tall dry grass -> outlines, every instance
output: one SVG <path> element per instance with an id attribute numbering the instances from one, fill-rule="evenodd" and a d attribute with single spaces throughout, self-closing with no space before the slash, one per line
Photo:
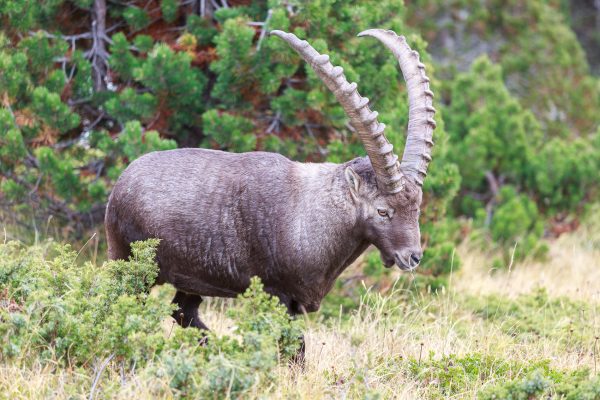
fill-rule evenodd
<path id="1" fill-rule="evenodd" d="M 544 261 L 527 260 L 500 272 L 492 270 L 490 266 L 490 256 L 481 251 L 474 250 L 467 242 L 458 249 L 464 264 L 459 274 L 454 278 L 454 290 L 476 294 L 497 293 L 513 297 L 519 294 L 530 292 L 537 287 L 545 287 L 552 296 L 567 296 L 574 299 L 586 301 L 598 301 L 600 293 L 600 222 L 595 221 L 581 227 L 577 232 L 564 235 L 550 242 L 550 248 L 548 259 Z"/>

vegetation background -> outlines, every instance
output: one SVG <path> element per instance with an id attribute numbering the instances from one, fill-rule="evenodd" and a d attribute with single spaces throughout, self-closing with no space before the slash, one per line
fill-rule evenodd
<path id="1" fill-rule="evenodd" d="M 598 302 L 600 246 L 599 197 L 600 141 L 600 4 L 595 0 L 386 0 L 382 1 L 114 0 L 0 0 L 0 216 L 6 239 L 0 247 L 0 387 L 7 397 L 261 397 L 383 397 L 600 398 Z M 107 196 L 120 173 L 132 160 L 149 151 L 198 146 L 238 152 L 257 150 L 276 151 L 296 160 L 341 162 L 365 153 L 335 99 L 286 44 L 267 35 L 272 28 L 292 31 L 332 57 L 361 88 L 388 127 L 385 134 L 400 152 L 408 113 L 404 82 L 393 57 L 381 46 L 356 38 L 356 33 L 375 26 L 402 32 L 427 65 L 438 108 L 433 159 L 426 182 L 422 222 L 425 257 L 417 275 L 403 275 L 383 269 L 376 253 L 368 253 L 341 279 L 319 313 L 303 320 L 308 338 L 308 364 L 302 371 L 286 366 L 301 321 L 290 321 L 256 283 L 227 317 L 219 310 L 230 301 L 210 301 L 205 307 L 215 331 L 207 347 L 197 347 L 197 334 L 171 326 L 167 287 L 147 296 L 146 287 L 156 268 L 152 261 L 153 243 L 140 244 L 138 255 L 128 262 L 105 263 L 102 221 Z M 71 242 L 75 252 L 59 242 Z"/>

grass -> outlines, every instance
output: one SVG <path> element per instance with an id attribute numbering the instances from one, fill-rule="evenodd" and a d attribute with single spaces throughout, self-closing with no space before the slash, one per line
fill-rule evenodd
<path id="1" fill-rule="evenodd" d="M 304 318 L 307 346 L 306 366 L 302 369 L 282 361 L 272 369 L 273 379 L 265 381 L 257 380 L 243 393 L 242 398 L 403 398 L 408 399 L 535 398 L 542 395 L 553 398 L 600 398 L 600 341 L 600 234 L 597 223 L 593 221 L 579 230 L 551 242 L 549 258 L 546 262 L 528 260 L 501 270 L 491 270 L 492 256 L 465 242 L 457 251 L 462 261 L 461 269 L 449 277 L 448 287 L 436 293 L 410 290 L 410 285 L 393 284 L 399 271 L 378 277 L 376 288 L 361 282 L 361 265 L 352 266 L 341 279 L 347 285 L 340 285 L 324 305 L 324 312 Z M 173 387 L 170 377 L 147 373 L 157 361 L 151 361 L 142 369 L 125 369 L 112 359 L 102 370 L 100 363 L 88 367 L 66 366 L 23 358 L 16 361 L 3 360 L 0 366 L 0 398 L 173 398 L 184 395 L 190 398 L 220 398 L 207 392 L 183 392 Z M 225 311 L 239 300 L 207 299 L 200 308 L 203 319 L 218 337 L 235 335 L 238 322 Z M 347 290 L 348 285 L 359 290 L 351 291 L 355 297 L 340 309 L 338 300 Z M 166 336 L 171 333 L 173 323 L 166 317 L 162 324 Z M 162 292 L 174 289 L 163 287 Z"/>

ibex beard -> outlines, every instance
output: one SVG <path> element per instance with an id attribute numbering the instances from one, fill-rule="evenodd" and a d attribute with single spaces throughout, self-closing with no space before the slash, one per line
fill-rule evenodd
<path id="1" fill-rule="evenodd" d="M 173 315 L 181 325 L 207 329 L 197 315 L 202 296 L 232 297 L 246 290 L 253 275 L 260 277 L 267 292 L 278 297 L 292 315 L 315 311 L 338 277 L 370 245 L 377 247 L 386 266 L 398 265 L 402 270 L 414 270 L 422 258 L 419 218 L 423 182 L 431 156 L 434 109 L 428 79 L 417 53 L 411 50 L 404 39 L 391 31 L 369 30 L 358 35 L 375 37 L 384 43 L 397 58 L 407 83 L 410 109 L 406 146 L 400 163 L 384 133 L 385 125 L 377 121 L 377 112 L 371 111 L 367 99 L 358 94 L 356 83 L 348 83 L 341 68 L 332 66 L 327 55 L 321 55 L 308 43 L 291 34 L 278 31 L 270 32 L 285 41 L 307 61 L 344 108 L 368 155 L 342 164 L 325 163 L 315 164 L 294 162 L 278 154 L 261 152 L 237 154 L 205 149 L 182 149 L 150 153 L 133 162 L 121 175 L 110 196 L 105 221 L 110 259 L 124 259 L 130 255 L 130 243 L 149 238 L 161 238 L 156 260 L 161 270 L 156 284 L 169 282 L 178 290 L 174 300 L 180 309 Z"/>

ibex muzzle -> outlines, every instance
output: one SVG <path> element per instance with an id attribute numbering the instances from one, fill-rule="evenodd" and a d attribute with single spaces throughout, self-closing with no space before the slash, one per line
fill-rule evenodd
<path id="1" fill-rule="evenodd" d="M 278 154 L 259 152 L 238 154 L 202 149 L 182 149 L 147 154 L 132 163 L 120 177 L 110 196 L 105 220 L 110 257 L 114 259 L 128 257 L 131 242 L 151 238 L 161 239 L 157 254 L 160 273 L 157 283 L 170 282 L 179 290 L 174 301 L 180 305 L 178 323 L 204 328 L 196 312 L 202 296 L 234 296 L 246 289 L 252 276 L 260 276 L 268 292 L 279 297 L 291 313 L 316 310 L 340 273 L 372 244 L 379 249 L 386 267 L 396 264 L 403 270 L 412 270 L 419 264 L 422 254 L 418 219 L 422 195 L 422 185 L 431 157 L 432 135 L 435 125 L 429 81 L 417 53 L 411 50 L 404 39 L 393 32 L 375 29 L 363 32 L 358 36 L 371 36 L 383 42 L 397 58 L 407 83 L 410 110 L 406 146 L 400 163 L 384 133 L 385 125 L 377 121 L 378 114 L 370 109 L 368 100 L 358 93 L 356 83 L 347 82 L 342 68 L 330 64 L 328 55 L 321 55 L 308 43 L 289 33 L 274 30 L 271 34 L 284 40 L 306 60 L 344 108 L 368 155 L 340 164 L 325 163 L 317 164 L 293 162 Z"/>

